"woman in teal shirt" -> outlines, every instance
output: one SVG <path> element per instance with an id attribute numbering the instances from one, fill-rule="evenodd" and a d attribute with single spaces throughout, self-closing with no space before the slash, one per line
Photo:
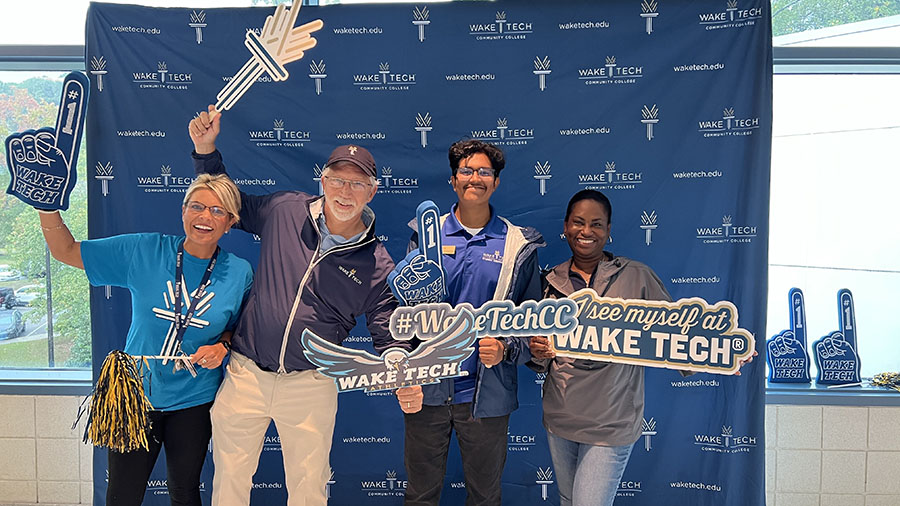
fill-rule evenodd
<path id="1" fill-rule="evenodd" d="M 76 242 L 58 212 L 41 212 L 40 218 L 44 236 L 54 258 L 84 270 L 92 286 L 121 286 L 131 292 L 132 320 L 125 342 L 125 352 L 137 356 L 185 356 L 198 367 L 184 367 L 187 360 L 149 360 L 149 372 L 144 375 L 144 387 L 152 407 L 148 437 L 149 449 L 126 452 L 108 451 L 107 505 L 138 505 L 142 502 L 148 479 L 162 447 L 166 449 L 168 491 L 172 505 L 200 505 L 199 480 L 211 433 L 209 411 L 223 376 L 222 363 L 230 348 L 230 335 L 252 281 L 252 269 L 247 261 L 219 249 L 218 240 L 239 220 L 240 198 L 238 189 L 227 176 L 202 175 L 186 190 L 182 210 L 184 237 L 154 233 L 126 234 L 95 240 Z M 195 369 L 196 377 L 188 370 Z"/>

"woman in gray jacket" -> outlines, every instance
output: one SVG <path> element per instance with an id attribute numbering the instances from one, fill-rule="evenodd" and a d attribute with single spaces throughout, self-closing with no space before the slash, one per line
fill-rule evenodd
<path id="1" fill-rule="evenodd" d="M 644 402 L 644 372 L 641 366 L 556 357 L 546 337 L 533 337 L 530 342 L 530 350 L 534 358 L 528 365 L 540 372 L 548 372 L 543 387 L 543 423 L 547 431 L 549 447 L 558 482 L 561 506 L 611 506 L 633 445 L 640 436 Z M 661 280 L 649 267 L 639 262 L 603 251 L 610 234 L 612 208 L 609 200 L 598 190 L 581 190 L 569 201 L 565 217 L 564 234 L 572 252 L 572 258 L 553 268 L 546 276 L 545 297 L 565 297 L 582 288 L 591 287 L 602 297 L 671 301 Z"/>

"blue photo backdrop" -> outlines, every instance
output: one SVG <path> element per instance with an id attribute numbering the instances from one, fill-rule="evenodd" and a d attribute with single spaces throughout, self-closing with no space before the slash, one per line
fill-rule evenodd
<path id="1" fill-rule="evenodd" d="M 319 193 L 318 174 L 336 144 L 360 144 L 372 150 L 379 168 L 380 189 L 371 206 L 377 215 L 377 233 L 395 260 L 403 259 L 410 234 L 407 224 L 421 201 L 431 198 L 445 213 L 456 199 L 448 181 L 447 147 L 461 138 L 480 138 L 502 146 L 509 160 L 493 199 L 495 210 L 516 224 L 538 227 L 549 244 L 540 253 L 541 266 L 556 265 L 570 255 L 561 234 L 566 200 L 580 188 L 599 188 L 613 201 L 612 241 L 606 249 L 651 265 L 675 299 L 693 296 L 735 302 L 742 326 L 755 334 L 760 354 L 764 347 L 772 109 L 772 64 L 769 2 L 764 0 L 708 0 L 687 2 L 554 0 L 303 7 L 298 23 L 323 19 L 317 46 L 287 68 L 291 77 L 284 83 L 262 76 L 224 117 L 218 143 L 230 173 L 243 190 L 252 194 L 291 189 Z M 252 56 L 243 43 L 246 31 L 260 29 L 273 8 L 184 10 L 93 3 L 87 19 L 86 63 L 92 87 L 88 114 L 89 224 L 91 238 L 148 230 L 181 234 L 180 203 L 193 175 L 186 124 Z M 686 378 L 671 370 L 647 370 L 645 427 L 619 489 L 617 505 L 689 504 L 739 506 L 764 504 L 764 360 L 755 360 L 738 378 L 701 374 Z M 392 393 L 342 393 L 331 457 L 333 476 L 328 486 L 331 504 L 401 504 L 405 483 L 402 416 Z M 508 459 L 502 485 L 505 504 L 558 504 L 558 492 L 541 422 L 541 377 L 522 367 L 519 377 L 520 408 L 510 418 Z M 129 295 L 125 290 L 96 287 L 91 296 L 95 372 L 109 349 L 121 349 L 130 319 Z M 284 504 L 282 457 L 277 434 L 271 430 L 254 480 L 253 503 Z M 466 492 L 455 442 L 451 450 L 442 504 L 462 504 Z M 223 247 L 256 263 L 259 239 L 238 231 L 223 238 Z M 94 504 L 105 504 L 106 452 L 96 451 L 94 462 Z M 164 466 L 158 465 L 151 480 L 145 504 L 167 504 Z M 370 348 L 371 339 L 360 325 L 344 345 Z M 210 500 L 211 458 L 203 479 L 203 501 Z"/>

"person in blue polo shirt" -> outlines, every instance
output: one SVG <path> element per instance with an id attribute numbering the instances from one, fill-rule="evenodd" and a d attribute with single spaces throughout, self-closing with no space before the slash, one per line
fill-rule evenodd
<path id="1" fill-rule="evenodd" d="M 506 460 L 509 414 L 517 408 L 517 367 L 531 359 L 527 343 L 520 339 L 496 339 L 488 337 L 480 340 L 474 353 L 461 366 L 469 375 L 443 380 L 438 384 L 399 389 L 397 395 L 405 415 L 405 463 L 408 479 L 404 505 L 438 505 L 443 484 L 451 434 L 455 430 L 461 454 L 467 493 L 467 505 L 501 505 L 500 480 Z M 505 165 L 504 153 L 494 145 L 475 140 L 463 140 L 450 146 L 451 184 L 459 200 L 441 220 L 443 259 L 449 295 L 446 302 L 454 305 L 468 301 L 476 308 L 491 300 L 510 300 L 516 303 L 540 299 L 540 281 L 536 250 L 545 243 L 536 229 L 516 226 L 498 215 L 490 204 L 490 199 L 500 182 L 499 174 Z M 414 233 L 410 250 L 416 247 L 418 239 Z"/>

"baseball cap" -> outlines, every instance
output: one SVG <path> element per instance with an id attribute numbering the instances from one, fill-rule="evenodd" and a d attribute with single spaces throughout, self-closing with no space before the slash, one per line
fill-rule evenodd
<path id="1" fill-rule="evenodd" d="M 334 149 L 328 159 L 326 166 L 327 167 L 339 162 L 348 162 L 352 163 L 361 169 L 366 174 L 372 177 L 377 177 L 376 170 L 376 165 L 373 157 L 369 151 L 361 146 L 353 145 L 342 145 Z"/>

